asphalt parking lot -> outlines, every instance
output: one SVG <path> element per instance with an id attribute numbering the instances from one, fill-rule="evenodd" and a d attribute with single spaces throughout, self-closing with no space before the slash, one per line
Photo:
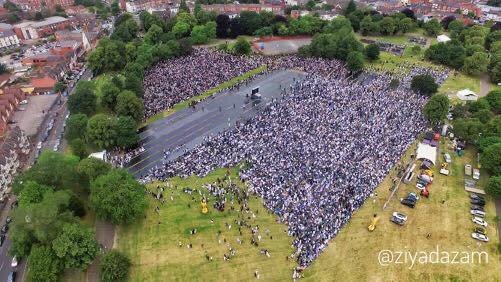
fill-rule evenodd
<path id="1" fill-rule="evenodd" d="M 164 155 L 164 150 L 170 151 L 169 160 L 173 159 L 183 154 L 185 150 L 190 150 L 201 143 L 204 137 L 221 132 L 234 125 L 238 121 L 243 121 L 253 116 L 274 99 L 278 99 L 282 96 L 280 87 L 289 87 L 295 79 L 300 79 L 305 74 L 294 71 L 278 71 L 256 79 L 246 85 L 242 85 L 239 89 L 223 92 L 198 104 L 195 109 L 187 108 L 154 123 L 145 128 L 141 135 L 140 145 L 146 150 L 131 160 L 127 167 L 135 176 L 140 177 L 146 174 L 148 170 L 162 163 Z M 262 99 L 261 103 L 255 103 L 248 96 L 253 88 L 259 86 Z"/>
<path id="2" fill-rule="evenodd" d="M 58 95 L 38 95 L 27 97 L 28 104 L 24 105 L 20 105 L 13 118 L 13 122 L 14 122 L 24 131 L 27 136 L 33 136 L 37 134 L 40 127 L 43 122 L 45 117 L 49 114 L 49 110 L 59 97 Z"/>
<path id="3" fill-rule="evenodd" d="M 264 55 L 271 55 L 286 54 L 293 53 L 297 52 L 300 47 L 307 45 L 311 43 L 311 38 L 297 38 L 293 39 L 283 39 L 272 41 L 263 42 L 259 42 L 255 43 L 255 47 Z"/>

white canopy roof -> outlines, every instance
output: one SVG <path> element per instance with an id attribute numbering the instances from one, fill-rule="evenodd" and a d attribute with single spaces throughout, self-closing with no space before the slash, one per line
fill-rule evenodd
<path id="1" fill-rule="evenodd" d="M 437 37 L 437 41 L 440 42 L 447 42 L 451 40 L 447 35 L 443 34 L 438 36 Z"/>
<path id="2" fill-rule="evenodd" d="M 464 89 L 457 92 L 457 96 L 460 100 L 465 101 L 475 101 L 478 99 L 478 95 L 472 91 L 468 89 Z"/>
<path id="3" fill-rule="evenodd" d="M 91 157 L 99 159 L 103 161 L 106 161 L 105 158 L 106 151 L 104 149 L 104 151 L 92 153 L 88 156 Z"/>
<path id="4" fill-rule="evenodd" d="M 427 144 L 419 143 L 417 150 L 417 159 L 426 159 L 430 161 L 435 165 L 437 153 L 437 149 Z"/>

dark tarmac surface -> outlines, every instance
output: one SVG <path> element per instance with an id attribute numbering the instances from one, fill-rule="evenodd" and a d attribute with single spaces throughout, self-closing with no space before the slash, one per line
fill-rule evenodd
<path id="1" fill-rule="evenodd" d="M 244 121 L 252 117 L 274 99 L 280 99 L 281 95 L 280 87 L 289 89 L 294 80 L 302 78 L 304 74 L 296 71 L 289 70 L 285 71 L 277 71 L 260 77 L 237 89 L 220 93 L 215 96 L 197 104 L 196 109 L 188 108 L 175 113 L 150 125 L 142 131 L 140 144 L 146 150 L 131 160 L 126 167 L 137 177 L 142 177 L 152 168 L 162 163 L 165 149 L 170 152 L 167 160 L 172 160 L 202 143 L 205 136 L 213 135 L 232 127 L 236 121 Z M 250 95 L 251 90 L 259 85 L 259 92 L 262 96 L 261 102 L 257 104 L 245 95 Z"/>

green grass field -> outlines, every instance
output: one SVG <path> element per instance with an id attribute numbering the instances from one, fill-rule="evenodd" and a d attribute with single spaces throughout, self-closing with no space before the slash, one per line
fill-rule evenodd
<path id="1" fill-rule="evenodd" d="M 480 93 L 480 79 L 477 77 L 469 76 L 460 72 L 454 71 L 450 73 L 449 78 L 443 83 L 439 89 L 439 92 L 455 97 L 456 93 L 461 90 L 465 89 L 469 89 L 476 93 Z"/>
<path id="2" fill-rule="evenodd" d="M 239 76 L 233 78 L 227 81 L 196 96 L 176 104 L 171 108 L 152 116 L 140 125 L 140 127 L 143 127 L 154 122 L 170 115 L 180 110 L 187 108 L 191 102 L 195 101 L 199 101 L 204 99 L 214 94 L 227 88 L 235 85 L 250 78 L 251 77 L 262 72 L 266 70 L 266 66 L 264 65 L 249 71 Z"/>
<path id="3" fill-rule="evenodd" d="M 450 176 L 441 176 L 435 170 L 435 180 L 430 191 L 431 197 L 420 201 L 415 209 L 410 209 L 398 203 L 398 198 L 403 197 L 409 192 L 418 190 L 412 185 L 402 185 L 396 197 L 392 199 L 387 209 L 382 212 L 382 207 L 388 196 L 391 179 L 396 174 L 393 170 L 377 189 L 377 197 L 368 200 L 320 256 L 304 273 L 306 281 L 388 281 L 392 280 L 407 281 L 466 281 L 481 278 L 486 281 L 494 281 L 501 272 L 498 235 L 495 226 L 495 209 L 491 200 L 486 207 L 490 243 L 480 243 L 470 237 L 474 224 L 470 221 L 468 193 L 463 189 L 463 164 L 469 163 L 476 167 L 475 154 L 471 148 L 464 157 L 453 156 Z M 257 218 L 248 213 L 252 225 L 258 224 L 262 230 L 269 229 L 273 240 L 264 236 L 259 247 L 249 245 L 250 231 L 245 229 L 242 237 L 235 228 L 227 229 L 224 223 L 234 223 L 239 213 L 235 211 L 218 212 L 211 208 L 208 215 L 201 214 L 199 194 L 193 197 L 181 191 L 186 187 L 199 189 L 203 183 L 212 183 L 226 171 L 219 169 L 203 179 L 193 177 L 183 180 L 176 177 L 168 182 L 178 188 L 168 188 L 165 207 L 161 205 L 159 215 L 154 210 L 158 202 L 152 199 L 147 216 L 140 224 L 119 229 L 116 247 L 129 255 L 133 260 L 131 281 L 196 281 L 200 280 L 215 281 L 242 281 L 255 280 L 253 274 L 256 269 L 264 281 L 281 281 L 291 279 L 291 270 L 296 265 L 285 258 L 293 252 L 292 239 L 286 235 L 286 225 L 277 222 L 275 216 L 268 213 L 257 198 L 251 198 L 250 206 Z M 450 264 L 395 264 L 384 267 L 378 264 L 378 254 L 381 250 L 434 251 L 437 245 L 441 251 L 486 251 L 489 256 L 489 263 L 472 265 Z M 402 228 L 388 221 L 393 211 L 405 212 L 410 219 Z M 223 239 L 238 252 L 230 262 L 223 261 L 223 254 L 229 250 Z M 375 231 L 369 232 L 367 228 L 374 213 L 378 214 L 380 220 Z M 258 251 L 262 248 L 268 249 L 272 257 L 268 258 Z M 480 186 L 485 184 L 487 177 L 482 170 Z M 214 258 L 212 262 L 205 261 L 205 251 Z M 196 236 L 188 233 L 193 227 L 198 229 Z M 410 149 L 402 159 L 407 159 L 414 149 Z M 237 237 L 245 242 L 241 246 L 236 242 Z M 191 250 L 185 246 L 189 243 L 194 244 Z M 426 233 L 431 233 L 431 238 L 426 238 Z M 446 150 L 446 145 L 442 144 L 442 151 Z M 237 171 L 231 170 L 234 178 Z M 156 189 L 154 183 L 149 189 Z M 216 234 L 218 230 L 222 231 L 221 235 Z M 179 241 L 184 245 L 179 247 Z"/>

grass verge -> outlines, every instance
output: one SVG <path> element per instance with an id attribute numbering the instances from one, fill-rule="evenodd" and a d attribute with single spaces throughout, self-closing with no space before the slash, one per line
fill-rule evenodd
<path id="1" fill-rule="evenodd" d="M 206 91 L 201 94 L 176 104 L 171 108 L 156 114 L 150 117 L 144 122 L 139 126 L 140 128 L 150 124 L 154 122 L 170 115 L 180 110 L 187 108 L 191 102 L 195 101 L 199 101 L 204 99 L 214 94 L 227 88 L 235 85 L 250 78 L 251 77 L 266 70 L 267 66 L 263 65 L 234 78 Z"/>

